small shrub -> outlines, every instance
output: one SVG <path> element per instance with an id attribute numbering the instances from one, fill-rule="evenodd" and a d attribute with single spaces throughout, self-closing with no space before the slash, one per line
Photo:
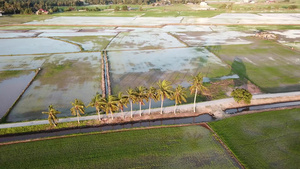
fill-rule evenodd
<path id="1" fill-rule="evenodd" d="M 237 103 L 240 103 L 242 101 L 247 104 L 250 104 L 251 103 L 252 95 L 248 90 L 244 89 L 242 89 L 238 88 L 238 89 L 233 90 L 231 94 L 231 95 Z"/>
<path id="2" fill-rule="evenodd" d="M 289 8 L 287 9 L 296 9 L 297 7 L 297 5 L 291 5 L 287 7 Z"/>
<path id="3" fill-rule="evenodd" d="M 122 10 L 124 11 L 128 11 L 128 7 L 126 6 L 122 6 Z"/>
<path id="4" fill-rule="evenodd" d="M 219 6 L 219 9 L 225 9 L 227 5 L 225 4 L 223 4 Z"/>
<path id="5" fill-rule="evenodd" d="M 117 5 L 114 10 L 115 11 L 119 11 L 120 9 L 119 5 L 118 7 Z"/>

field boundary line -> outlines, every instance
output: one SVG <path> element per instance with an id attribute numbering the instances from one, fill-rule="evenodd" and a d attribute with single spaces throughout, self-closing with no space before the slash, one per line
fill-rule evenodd
<path id="1" fill-rule="evenodd" d="M 214 130 L 206 123 L 202 124 L 209 130 L 213 133 L 213 135 L 215 138 L 223 147 L 227 152 L 234 160 L 242 169 L 246 169 L 245 168 L 241 162 L 240 162 L 236 156 L 229 148 L 222 140 Z"/>

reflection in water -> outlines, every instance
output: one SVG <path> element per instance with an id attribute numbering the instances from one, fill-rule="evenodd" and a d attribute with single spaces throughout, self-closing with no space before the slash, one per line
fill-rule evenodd
<path id="1" fill-rule="evenodd" d="M 16 77 L 4 80 L 1 82 L 0 83 L 0 118 L 2 118 L 8 110 L 13 104 L 32 79 L 36 73 L 33 71 L 27 74 L 23 75 L 22 74 L 18 77 Z"/>
<path id="2" fill-rule="evenodd" d="M 81 99 L 85 104 L 89 103 L 92 97 L 96 92 L 100 92 L 100 84 L 101 80 L 100 77 L 101 73 L 100 64 L 100 53 L 74 53 L 70 54 L 60 54 L 54 55 L 45 63 L 42 71 L 24 94 L 21 99 L 14 107 L 8 116 L 7 121 L 12 122 L 41 119 L 45 119 L 48 117 L 40 112 L 44 111 L 52 103 L 58 111 L 63 112 L 57 116 L 59 117 L 64 117 L 71 116 L 70 110 L 71 106 L 70 102 L 76 98 Z M 95 112 L 95 108 L 86 108 L 86 114 L 90 114 Z M 53 66 L 54 62 L 57 66 Z"/>

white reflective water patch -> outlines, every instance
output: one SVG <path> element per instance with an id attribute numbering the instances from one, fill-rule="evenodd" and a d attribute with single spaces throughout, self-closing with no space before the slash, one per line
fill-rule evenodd
<path id="1" fill-rule="evenodd" d="M 81 51 L 79 47 L 72 44 L 57 40 L 55 40 L 47 38 L 22 38 L 20 39 L 0 39 L 0 46 L 1 50 L 0 51 L 0 55 L 4 55 L 25 54 L 33 54 L 52 53 L 57 53 L 72 52 L 76 52 Z"/>

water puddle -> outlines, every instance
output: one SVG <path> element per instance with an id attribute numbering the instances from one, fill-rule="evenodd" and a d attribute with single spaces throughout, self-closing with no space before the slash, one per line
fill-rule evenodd
<path id="1" fill-rule="evenodd" d="M 261 105 L 247 106 L 238 108 L 226 109 L 225 112 L 227 114 L 233 114 L 242 112 L 247 111 L 255 111 L 260 110 L 271 109 L 287 107 L 300 106 L 300 101 L 295 101 L 293 102 L 287 102 L 279 103 L 267 104 Z"/>
<path id="2" fill-rule="evenodd" d="M 164 125 L 168 125 L 189 124 L 193 124 L 197 123 L 214 121 L 215 119 L 211 116 L 207 114 L 204 114 L 199 116 L 193 117 L 188 117 L 169 119 L 148 120 L 146 121 L 133 122 L 120 124 L 110 125 L 106 125 L 95 127 L 91 127 L 76 129 L 68 129 L 60 131 L 57 131 L 45 133 L 40 133 L 23 135 L 15 136 L 0 137 L 0 142 L 5 142 L 23 140 L 34 139 L 46 137 L 52 137 L 65 135 L 72 134 L 85 133 L 94 132 L 107 131 L 112 130 L 127 129 L 141 127 L 146 127 Z"/>

